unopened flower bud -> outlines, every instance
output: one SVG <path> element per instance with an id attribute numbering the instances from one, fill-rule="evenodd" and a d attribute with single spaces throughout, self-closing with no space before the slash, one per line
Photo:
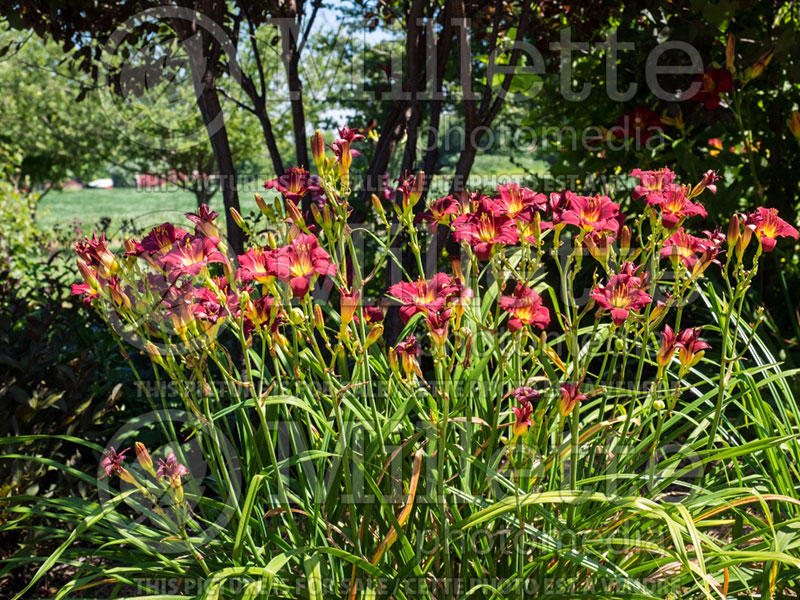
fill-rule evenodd
<path id="1" fill-rule="evenodd" d="M 322 172 L 322 167 L 325 162 L 325 147 L 323 137 L 321 131 L 316 130 L 311 139 L 311 148 L 313 159 L 318 171 Z"/>
<path id="2" fill-rule="evenodd" d="M 726 48 L 726 66 L 729 71 L 733 72 L 735 69 L 734 63 L 735 59 L 735 38 L 732 34 L 728 34 Z"/>
<path id="3" fill-rule="evenodd" d="M 313 311 L 315 327 L 321 332 L 324 332 L 325 328 L 324 316 L 320 305 L 315 303 Z"/>
<path id="4" fill-rule="evenodd" d="M 367 335 L 366 340 L 366 346 L 367 348 L 379 340 L 383 336 L 384 327 L 381 323 L 377 323 L 372 327 Z M 394 352 L 393 348 L 390 352 Z"/>
<path id="5" fill-rule="evenodd" d="M 371 197 L 373 207 L 376 213 L 381 219 L 381 220 L 385 220 L 385 212 L 379 197 L 373 193 Z"/>
<path id="6" fill-rule="evenodd" d="M 142 468 L 151 475 L 155 477 L 156 473 L 153 467 L 153 461 L 146 447 L 142 443 L 137 441 L 135 444 L 135 449 L 137 460 Z"/>
<path id="7" fill-rule="evenodd" d="M 293 224 L 294 224 L 301 228 L 305 227 L 305 221 L 299 209 L 295 203 L 291 200 L 287 199 L 286 202 L 286 208 L 287 212 L 292 220 Z"/>
<path id="8" fill-rule="evenodd" d="M 304 322 L 306 318 L 305 315 L 301 309 L 295 306 L 289 313 L 289 319 L 292 324 L 298 325 Z"/>
<path id="9" fill-rule="evenodd" d="M 730 220 L 728 229 L 727 234 L 727 242 L 729 249 L 735 246 L 739 238 L 740 234 L 740 225 L 738 215 L 734 214 Z"/>
<path id="10" fill-rule="evenodd" d="M 626 225 L 623 226 L 621 231 L 619 240 L 620 252 L 620 256 L 623 257 L 627 255 L 630 249 L 631 235 L 631 229 Z"/>
<path id="11" fill-rule="evenodd" d="M 230 207 L 230 212 L 235 222 L 240 228 L 245 229 L 246 225 L 242 216 L 236 208 Z"/>
<path id="12" fill-rule="evenodd" d="M 256 203 L 259 209 L 263 214 L 268 216 L 269 209 L 263 197 L 260 194 L 256 193 L 254 195 Z"/>
<path id="13" fill-rule="evenodd" d="M 747 82 L 757 78 L 761 76 L 771 60 L 774 52 L 772 48 L 766 52 L 751 66 L 747 68 L 744 74 L 744 81 Z"/>

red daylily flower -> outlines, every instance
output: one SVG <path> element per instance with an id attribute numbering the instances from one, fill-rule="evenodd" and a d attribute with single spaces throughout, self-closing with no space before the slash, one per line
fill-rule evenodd
<path id="1" fill-rule="evenodd" d="M 495 215 L 508 217 L 515 220 L 530 221 L 533 217 L 534 212 L 546 210 L 547 199 L 543 194 L 535 192 L 527 188 L 520 187 L 516 182 L 511 184 L 498 186 L 498 195 L 490 202 Z"/>
<path id="2" fill-rule="evenodd" d="M 559 413 L 564 417 L 568 416 L 574 409 L 577 404 L 586 400 L 587 396 L 580 392 L 580 383 L 573 383 L 567 382 L 561 385 L 560 394 Z"/>
<path id="3" fill-rule="evenodd" d="M 512 429 L 514 437 L 518 437 L 525 434 L 532 423 L 533 408 L 532 401 L 539 398 L 539 393 L 531 387 L 523 386 L 511 391 L 514 398 L 519 402 L 519 406 L 511 407 L 515 417 L 515 421 Z"/>
<path id="4" fill-rule="evenodd" d="M 657 363 L 660 369 L 663 369 L 670 361 L 674 353 L 676 347 L 677 337 L 669 325 L 666 325 L 661 335 L 661 341 L 658 353 L 657 354 Z"/>
<path id="5" fill-rule="evenodd" d="M 652 205 L 659 206 L 661 210 L 661 218 L 663 226 L 668 229 L 674 229 L 682 219 L 695 215 L 708 216 L 705 208 L 700 204 L 691 202 L 687 196 L 688 189 L 684 186 L 676 185 L 672 185 L 658 193 L 649 194 L 647 201 L 647 205 Z"/>
<path id="6" fill-rule="evenodd" d="M 646 106 L 638 106 L 632 111 L 619 117 L 614 130 L 616 137 L 627 139 L 635 139 L 641 143 L 647 143 L 656 131 L 662 131 L 661 120 L 659 115 Z"/>
<path id="7" fill-rule="evenodd" d="M 709 247 L 709 242 L 688 233 L 681 227 L 669 238 L 665 242 L 662 248 L 661 253 L 662 258 L 666 257 L 670 257 L 674 260 L 680 259 L 688 269 L 692 269 L 697 261 L 697 254 L 701 253 Z"/>
<path id="8" fill-rule="evenodd" d="M 658 193 L 668 188 L 673 182 L 676 174 L 666 167 L 657 170 L 647 171 L 643 171 L 637 168 L 631 171 L 630 176 L 640 179 L 640 183 L 634 188 L 633 195 L 634 200 L 643 196 L 647 197 L 652 193 Z"/>
<path id="9" fill-rule="evenodd" d="M 435 312 L 428 312 L 426 320 L 433 342 L 438 346 L 443 346 L 447 339 L 449 324 L 452 312 L 450 308 L 445 308 Z"/>
<path id="10" fill-rule="evenodd" d="M 99 276 L 105 279 L 116 273 L 119 267 L 119 263 L 113 253 L 109 249 L 104 233 L 98 237 L 94 233 L 91 239 L 86 238 L 82 241 L 76 242 L 75 249 L 79 257 L 87 264 L 96 269 Z"/>
<path id="11" fill-rule="evenodd" d="M 369 324 L 378 323 L 383 321 L 385 317 L 383 311 L 380 307 L 373 305 L 368 305 L 363 308 L 363 311 L 365 323 Z"/>
<path id="12" fill-rule="evenodd" d="M 202 204 L 199 208 L 197 213 L 185 213 L 186 218 L 195 224 L 195 235 L 199 236 L 218 237 L 219 235 L 216 227 L 212 222 L 220 215 L 215 211 L 211 210 L 206 204 Z"/>
<path id="13" fill-rule="evenodd" d="M 189 233 L 181 228 L 176 228 L 172 223 L 164 223 L 153 228 L 141 241 L 134 244 L 134 250 L 125 254 L 130 255 L 139 256 L 144 253 L 159 255 L 167 252 L 174 248 L 176 243 L 181 242 Z"/>
<path id="14" fill-rule="evenodd" d="M 700 332 L 703 331 L 701 327 L 687 328 L 679 333 L 675 346 L 679 349 L 679 359 L 683 368 L 689 368 L 695 365 L 702 359 L 705 350 L 711 348 L 709 344 L 699 339 Z"/>
<path id="15" fill-rule="evenodd" d="M 190 237 L 183 238 L 182 243 L 160 258 L 159 262 L 174 275 L 196 275 L 212 263 L 228 263 L 227 258 L 218 249 L 219 239 L 215 237 Z"/>
<path id="16" fill-rule="evenodd" d="M 566 190 L 565 195 L 569 204 L 567 209 L 562 211 L 559 222 L 578 226 L 584 231 L 609 231 L 615 235 L 619 233 L 621 217 L 619 210 L 619 205 L 613 202 L 606 196 L 597 195 L 593 197 L 580 196 Z"/>
<path id="17" fill-rule="evenodd" d="M 262 297 L 252 301 L 245 307 L 244 316 L 244 333 L 247 338 L 255 331 L 267 330 L 272 334 L 276 333 L 280 325 L 284 323 L 285 317 L 283 312 L 273 297 L 269 296 L 262 296 Z"/>
<path id="18" fill-rule="evenodd" d="M 105 457 L 100 464 L 105 470 L 107 477 L 120 472 L 124 469 L 122 465 L 125 455 L 129 449 L 125 449 L 117 452 L 115 448 L 112 446 L 105 451 Z"/>
<path id="19" fill-rule="evenodd" d="M 729 92 L 733 89 L 733 80 L 730 72 L 725 68 L 709 69 L 702 74 L 697 76 L 694 81 L 701 84 L 700 89 L 687 99 L 698 102 L 702 102 L 707 110 L 712 110 L 717 108 L 720 104 L 720 95 Z"/>
<path id="20" fill-rule="evenodd" d="M 257 247 L 251 249 L 243 255 L 238 255 L 240 267 L 237 271 L 236 275 L 241 281 L 246 282 L 254 280 L 263 284 L 268 284 L 273 280 L 276 274 L 269 266 L 270 261 L 273 261 L 275 256 L 275 250 L 265 247 Z"/>
<path id="21" fill-rule="evenodd" d="M 515 222 L 508 217 L 495 215 L 489 198 L 482 198 L 479 202 L 476 212 L 464 214 L 454 219 L 451 225 L 454 239 L 460 242 L 467 242 L 473 249 L 478 260 L 486 261 L 490 259 L 493 247 L 498 244 L 515 244 L 519 240 Z"/>
<path id="22" fill-rule="evenodd" d="M 336 265 L 332 264 L 330 255 L 320 247 L 316 236 L 312 234 L 300 234 L 287 246 L 278 248 L 268 260 L 268 266 L 276 275 L 281 280 L 289 283 L 295 297 L 304 297 L 309 291 L 313 279 L 318 275 L 335 275 L 337 271 Z"/>
<path id="23" fill-rule="evenodd" d="M 773 208 L 758 207 L 755 212 L 750 214 L 745 217 L 745 227 L 749 228 L 759 239 L 764 252 L 769 252 L 773 250 L 779 237 L 790 237 L 796 240 L 798 239 L 798 230 L 779 217 L 777 209 Z"/>
<path id="24" fill-rule="evenodd" d="M 431 223 L 430 231 L 436 233 L 436 224 L 447 225 L 450 221 L 453 215 L 459 214 L 461 210 L 461 204 L 452 196 L 446 196 L 432 201 L 427 210 L 423 212 L 416 217 L 417 222 L 423 221 Z"/>
<path id="25" fill-rule="evenodd" d="M 400 309 L 401 320 L 406 323 L 416 314 L 420 312 L 426 314 L 440 311 L 444 306 L 452 289 L 450 276 L 442 272 L 435 274 L 429 281 L 421 278 L 414 282 L 402 282 L 391 286 L 387 293 L 396 298 L 403 304 Z"/>
<path id="26" fill-rule="evenodd" d="M 548 308 L 543 305 L 540 295 L 522 283 L 518 282 L 512 295 L 502 297 L 499 302 L 501 307 L 510 315 L 508 326 L 509 331 L 515 332 L 527 325 L 533 325 L 541 329 L 545 328 L 549 325 L 550 317 Z"/>
<path id="27" fill-rule="evenodd" d="M 319 204 L 324 204 L 324 198 L 322 194 L 322 189 L 318 184 L 318 180 L 315 176 L 311 176 L 307 170 L 294 166 L 277 178 L 264 182 L 264 189 L 273 189 L 285 196 L 288 200 L 298 203 L 308 194 L 312 194 L 315 201 Z"/>
<path id="28" fill-rule="evenodd" d="M 415 335 L 411 334 L 404 340 L 396 345 L 394 350 L 401 360 L 403 369 L 406 375 L 415 374 L 421 378 L 422 374 L 417 357 L 422 353 Z"/>
<path id="29" fill-rule="evenodd" d="M 166 460 L 162 459 L 159 459 L 159 465 L 156 473 L 156 477 L 159 478 L 167 477 L 171 480 L 179 479 L 181 475 L 188 475 L 189 472 L 185 465 L 179 463 L 174 452 L 170 451 Z"/>
<path id="30" fill-rule="evenodd" d="M 629 316 L 630 311 L 637 311 L 652 302 L 652 298 L 642 289 L 642 279 L 625 273 L 618 273 L 610 278 L 606 286 L 599 285 L 591 292 L 591 296 L 601 308 L 610 311 L 615 326 L 621 326 Z"/>

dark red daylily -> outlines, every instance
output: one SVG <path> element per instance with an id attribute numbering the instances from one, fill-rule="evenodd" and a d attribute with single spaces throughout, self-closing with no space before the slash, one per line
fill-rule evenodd
<path id="1" fill-rule="evenodd" d="M 106 450 L 104 459 L 100 463 L 108 476 L 119 473 L 124 469 L 122 465 L 125 455 L 129 449 L 125 449 L 118 452 L 112 445 Z"/>
<path id="2" fill-rule="evenodd" d="M 619 205 L 611 201 L 609 197 L 600 195 L 592 197 L 580 196 L 566 190 L 565 195 L 568 202 L 568 208 L 561 213 L 560 222 L 577 226 L 586 232 L 597 231 L 609 231 L 615 235 L 619 233 L 621 217 L 619 211 Z"/>
<path id="3" fill-rule="evenodd" d="M 255 331 L 259 331 L 266 330 L 273 334 L 277 332 L 279 326 L 285 321 L 285 317 L 278 303 L 270 296 L 263 296 L 257 299 L 251 300 L 246 306 L 244 312 L 244 334 L 248 337 Z"/>
<path id="4" fill-rule="evenodd" d="M 637 199 L 641 197 L 646 197 L 653 193 L 658 193 L 669 187 L 673 182 L 676 174 L 666 167 L 657 170 L 643 171 L 637 168 L 631 171 L 630 176 L 640 179 L 640 183 L 634 188 L 633 195 L 633 199 Z"/>
<path id="5" fill-rule="evenodd" d="M 211 210 L 206 204 L 202 204 L 196 213 L 185 213 L 186 218 L 195 224 L 195 235 L 199 236 L 218 237 L 219 235 L 216 227 L 212 222 L 220 215 L 215 211 Z"/>
<path id="6" fill-rule="evenodd" d="M 426 319 L 426 325 L 427 325 L 432 339 L 435 345 L 442 347 L 447 340 L 449 324 L 452 311 L 450 308 L 444 308 L 435 312 L 428 312 Z"/>
<path id="7" fill-rule="evenodd" d="M 473 249 L 478 260 L 488 261 L 495 245 L 514 244 L 519 240 L 515 222 L 508 217 L 495 215 L 490 202 L 488 198 L 483 198 L 479 201 L 477 211 L 458 216 L 452 223 L 453 237 L 456 241 L 468 243 Z"/>
<path id="8" fill-rule="evenodd" d="M 730 72 L 726 68 L 708 69 L 702 74 L 696 77 L 694 83 L 700 83 L 700 89 L 687 99 L 698 102 L 702 102 L 708 110 L 716 109 L 720 104 L 720 95 L 729 92 L 733 89 L 733 80 Z"/>
<path id="9" fill-rule="evenodd" d="M 502 297 L 499 302 L 501 308 L 510 314 L 508 324 L 509 331 L 515 332 L 527 325 L 533 325 L 541 329 L 545 328 L 549 325 L 550 317 L 548 308 L 543 305 L 541 296 L 521 282 L 518 282 L 512 295 Z"/>
<path id="10" fill-rule="evenodd" d="M 159 263 L 164 267 L 169 270 L 172 275 L 197 275 L 210 263 L 228 263 L 227 258 L 218 249 L 219 239 L 211 236 L 205 237 L 194 237 L 190 236 L 185 238 L 172 250 L 159 259 Z"/>
<path id="11" fill-rule="evenodd" d="M 620 116 L 617 121 L 614 131 L 617 138 L 634 139 L 642 143 L 647 143 L 655 133 L 662 130 L 661 120 L 658 114 L 646 106 L 638 106 L 631 112 Z"/>
<path id="12" fill-rule="evenodd" d="M 391 286 L 387 293 L 401 302 L 400 316 L 405 324 L 416 314 L 421 312 L 427 315 L 430 312 L 437 312 L 443 309 L 452 290 L 451 278 L 447 273 L 436 273 L 429 281 L 421 278 L 414 282 L 402 282 Z"/>
<path id="13" fill-rule="evenodd" d="M 179 463 L 174 452 L 170 451 L 166 460 L 162 459 L 159 459 L 158 468 L 155 476 L 158 478 L 168 477 L 171 481 L 179 480 L 180 476 L 189 474 L 189 472 L 185 465 Z"/>
<path id="14" fill-rule="evenodd" d="M 71 295 L 78 295 L 82 296 L 82 303 L 87 307 L 91 306 L 92 300 L 99 297 L 102 289 L 101 284 L 96 272 L 91 268 L 80 257 L 77 260 L 78 267 L 84 280 L 83 284 L 72 284 L 71 289 Z"/>
<path id="15" fill-rule="evenodd" d="M 521 387 L 512 391 L 512 396 L 518 401 L 519 406 L 511 407 L 515 417 L 515 421 L 512 427 L 513 435 L 515 438 L 525 434 L 532 423 L 533 410 L 532 401 L 539 397 L 539 393 L 535 390 L 529 387 Z"/>
<path id="16" fill-rule="evenodd" d="M 82 241 L 76 242 L 75 249 L 79 257 L 86 263 L 95 269 L 100 277 L 106 279 L 117 272 L 119 268 L 119 263 L 113 253 L 109 250 L 107 241 L 104 233 L 97 237 L 94 233 L 91 239 L 86 238 Z"/>
<path id="17" fill-rule="evenodd" d="M 273 189 L 283 195 L 289 200 L 296 203 L 300 202 L 304 196 L 310 193 L 318 204 L 325 202 L 322 193 L 322 189 L 318 184 L 318 179 L 303 168 L 293 166 L 282 175 L 276 178 L 265 182 L 264 189 Z"/>
<path id="18" fill-rule="evenodd" d="M 637 311 L 652 302 L 652 298 L 642 289 L 642 282 L 640 278 L 623 273 L 619 273 L 611 277 L 606 285 L 599 285 L 592 290 L 591 296 L 601 308 L 610 311 L 615 326 L 621 326 L 628 317 L 631 311 Z"/>
<path id="19" fill-rule="evenodd" d="M 745 217 L 745 226 L 753 232 L 760 241 L 764 252 L 769 252 L 773 250 L 779 237 L 790 237 L 796 240 L 798 239 L 798 230 L 779 217 L 777 209 L 773 208 L 758 207 L 755 212 L 750 214 Z"/>
<path id="20" fill-rule="evenodd" d="M 155 227 L 139 242 L 134 243 L 134 250 L 125 254 L 139 256 L 143 253 L 158 255 L 164 254 L 172 249 L 188 235 L 188 232 L 181 228 L 176 228 L 172 223 L 164 223 Z"/>
<path id="21" fill-rule="evenodd" d="M 674 229 L 684 218 L 697 215 L 705 217 L 707 213 L 704 207 L 700 204 L 692 202 L 688 197 L 689 190 L 684 186 L 674 184 L 659 192 L 650 194 L 647 199 L 647 204 L 658 206 L 661 210 L 661 220 L 664 227 L 668 229 Z"/>
<path id="22" fill-rule="evenodd" d="M 281 280 L 289 283 L 295 297 L 304 297 L 309 291 L 313 279 L 317 276 L 334 276 L 337 271 L 336 265 L 332 264 L 330 255 L 320 247 L 316 236 L 312 234 L 299 234 L 289 245 L 276 249 L 275 253 L 268 259 L 268 266 L 276 275 Z"/>

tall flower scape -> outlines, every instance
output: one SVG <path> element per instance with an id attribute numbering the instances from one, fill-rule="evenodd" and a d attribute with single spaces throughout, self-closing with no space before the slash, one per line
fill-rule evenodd
<path id="1" fill-rule="evenodd" d="M 800 565 L 796 548 L 780 542 L 781 529 L 800 515 L 784 481 L 797 481 L 796 467 L 777 455 L 800 456 L 790 430 L 774 438 L 759 432 L 760 423 L 778 411 L 796 411 L 777 390 L 774 404 L 751 392 L 771 366 L 748 358 L 763 311 L 745 315 L 748 289 L 764 256 L 798 231 L 768 208 L 733 216 L 723 232 L 702 226 L 720 178 L 709 170 L 698 183 L 678 183 L 670 170 L 633 170 L 633 198 L 538 193 L 515 184 L 501 185 L 492 194 L 466 193 L 420 202 L 426 190 L 423 174 L 403 176 L 391 201 L 374 197 L 369 225 L 351 223 L 350 164 L 362 135 L 344 127 L 327 151 L 318 131 L 311 143 L 318 176 L 297 167 L 265 186 L 281 194 L 271 201 L 255 196 L 262 215 L 251 225 L 233 215 L 250 238 L 246 253 L 233 257 L 217 227 L 217 214 L 204 206 L 184 224 L 165 223 L 117 251 L 100 235 L 77 245 L 81 282 L 72 292 L 151 359 L 152 371 L 140 377 L 171 382 L 196 427 L 164 425 L 172 444 L 153 461 L 142 439 L 131 456 L 122 445 L 107 450 L 98 481 L 113 492 L 90 525 L 65 539 L 53 561 L 79 556 L 81 544 L 106 541 L 126 556 L 103 550 L 104 567 L 86 566 L 71 591 L 103 580 L 131 586 L 148 570 L 150 583 L 138 595 L 162 593 L 155 581 L 179 581 L 174 597 L 453 598 L 567 597 L 571 593 L 637 598 L 724 598 L 743 591 L 775 593 Z M 196 435 L 208 470 L 197 474 L 179 448 Z M 435 254 L 444 233 L 460 245 L 461 255 Z M 152 393 L 155 412 L 167 410 L 170 399 Z M 150 519 L 123 507 L 132 500 Z M 631 206 L 633 218 L 621 214 L 620 203 Z M 235 470 L 220 438 L 233 449 Z"/>

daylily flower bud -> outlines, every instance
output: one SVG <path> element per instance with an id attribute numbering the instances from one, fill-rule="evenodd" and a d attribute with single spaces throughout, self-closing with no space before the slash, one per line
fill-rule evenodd
<path id="1" fill-rule="evenodd" d="M 735 38 L 733 34 L 728 34 L 726 48 L 726 66 L 729 71 L 734 72 L 735 68 L 734 66 L 735 56 Z"/>
<path id="2" fill-rule="evenodd" d="M 788 123 L 791 132 L 796 139 L 800 142 L 800 112 L 796 111 L 793 111 L 790 116 Z"/>
<path id="3" fill-rule="evenodd" d="M 325 326 L 323 313 L 320 304 L 315 304 L 313 309 L 314 313 L 314 320 L 316 328 L 321 332 L 325 332 Z"/>
<path id="4" fill-rule="evenodd" d="M 749 244 L 752 237 L 752 230 L 749 226 L 745 226 L 739 239 L 736 245 L 736 255 L 740 261 L 746 249 Z"/>
<path id="5" fill-rule="evenodd" d="M 385 212 L 379 197 L 373 193 L 371 197 L 373 207 L 377 215 L 380 217 L 382 221 L 385 220 Z"/>
<path id="6" fill-rule="evenodd" d="M 349 293 L 343 290 L 341 293 L 340 302 L 340 307 L 341 321 L 343 326 L 347 326 L 352 320 L 356 309 L 360 303 L 361 293 L 359 289 Z"/>
<path id="7" fill-rule="evenodd" d="M 292 220 L 293 224 L 297 225 L 301 229 L 305 227 L 305 221 L 299 209 L 295 203 L 291 200 L 287 199 L 286 202 L 286 208 L 287 212 Z"/>
<path id="8" fill-rule="evenodd" d="M 323 227 L 330 227 L 333 223 L 333 218 L 330 206 L 326 203 L 323 207 Z"/>
<path id="9" fill-rule="evenodd" d="M 397 353 L 394 348 L 390 348 L 388 352 L 388 360 L 391 370 L 395 373 L 399 373 L 399 363 Z"/>
<path id="10" fill-rule="evenodd" d="M 315 222 L 319 223 L 317 224 L 323 225 L 323 221 L 322 214 L 319 209 L 315 204 L 311 204 L 310 210 L 314 218 Z"/>
<path id="11" fill-rule="evenodd" d="M 302 310 L 298 307 L 294 307 L 289 313 L 289 319 L 292 324 L 298 325 L 304 322 L 306 317 Z"/>
<path id="12" fill-rule="evenodd" d="M 774 53 L 774 48 L 766 52 L 751 66 L 747 68 L 744 74 L 744 81 L 748 82 L 761 76 L 771 60 Z"/>
<path id="13" fill-rule="evenodd" d="M 367 348 L 379 340 L 383 336 L 384 327 L 381 323 L 377 323 L 372 327 L 367 335 L 366 342 L 366 346 Z M 391 352 L 394 353 L 393 349 Z"/>
<path id="14" fill-rule="evenodd" d="M 619 241 L 620 251 L 620 257 L 623 258 L 628 254 L 630 248 L 631 236 L 631 230 L 626 224 L 622 229 L 620 235 Z"/>
<path id="15" fill-rule="evenodd" d="M 155 477 L 156 473 L 153 467 L 153 461 L 146 448 L 141 442 L 135 442 L 135 449 L 137 460 L 143 469 Z"/>
<path id="16" fill-rule="evenodd" d="M 263 197 L 260 194 L 256 193 L 254 195 L 256 203 L 259 209 L 263 214 L 268 216 L 269 209 Z"/>
<path id="17" fill-rule="evenodd" d="M 235 222 L 240 228 L 245 229 L 246 225 L 242 216 L 234 207 L 231 207 L 230 210 L 232 216 Z"/>
<path id="18" fill-rule="evenodd" d="M 734 214 L 730 220 L 728 229 L 727 234 L 727 242 L 729 249 L 735 246 L 739 238 L 740 234 L 740 225 L 738 215 Z"/>
<path id="19" fill-rule="evenodd" d="M 318 171 L 322 171 L 322 166 L 325 162 L 325 147 L 323 137 L 321 131 L 316 130 L 311 139 L 311 148 L 313 159 L 318 170 Z"/>

